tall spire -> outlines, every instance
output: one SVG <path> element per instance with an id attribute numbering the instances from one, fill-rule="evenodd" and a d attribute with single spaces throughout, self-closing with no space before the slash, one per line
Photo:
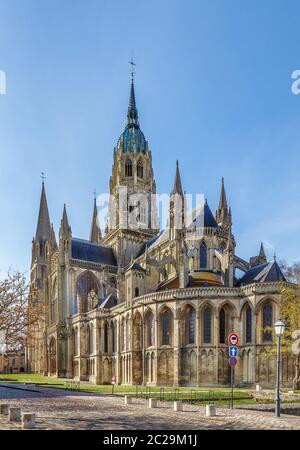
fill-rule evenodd
<path id="1" fill-rule="evenodd" d="M 262 241 L 261 244 L 259 253 L 259 257 L 262 258 L 266 259 L 266 256 L 263 243 Z"/>
<path id="2" fill-rule="evenodd" d="M 39 213 L 37 226 L 35 239 L 37 240 L 35 241 L 45 242 L 43 241 L 49 240 L 50 242 L 51 234 L 51 226 L 46 196 L 44 182 L 43 180 L 42 185 L 42 189 L 40 203 Z"/>
<path id="3" fill-rule="evenodd" d="M 92 222 L 90 234 L 90 242 L 94 243 L 99 244 L 100 241 L 102 237 L 101 235 L 101 231 L 98 225 L 97 217 L 97 213 L 96 198 L 94 200 L 94 204 Z"/>
<path id="4" fill-rule="evenodd" d="M 181 180 L 179 167 L 179 163 L 177 159 L 176 164 L 176 172 L 174 181 L 174 185 L 173 190 L 171 194 L 178 194 L 183 195 L 183 192 Z"/>
<path id="5" fill-rule="evenodd" d="M 221 185 L 221 191 L 219 205 L 219 209 L 225 208 L 224 209 L 226 210 L 228 207 L 227 202 L 225 188 L 224 183 L 224 179 L 222 176 Z"/>
<path id="6" fill-rule="evenodd" d="M 132 59 L 131 59 L 130 63 L 132 68 L 131 71 L 131 85 L 129 103 L 128 111 L 127 116 L 127 124 L 130 128 L 131 127 L 139 128 L 138 116 L 138 112 L 136 106 L 135 94 L 134 81 L 134 68 L 135 64 Z"/>

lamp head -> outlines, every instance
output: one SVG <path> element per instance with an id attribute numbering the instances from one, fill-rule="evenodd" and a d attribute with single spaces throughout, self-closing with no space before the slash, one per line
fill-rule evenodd
<path id="1" fill-rule="evenodd" d="M 276 321 L 274 325 L 275 333 L 277 337 L 281 337 L 283 334 L 285 329 L 285 325 L 284 322 L 279 319 L 280 320 Z"/>

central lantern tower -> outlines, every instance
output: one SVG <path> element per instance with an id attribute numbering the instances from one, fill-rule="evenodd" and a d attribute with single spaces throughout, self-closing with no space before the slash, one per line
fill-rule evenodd
<path id="1" fill-rule="evenodd" d="M 125 128 L 118 140 L 117 145 L 114 149 L 112 172 L 110 179 L 109 219 L 107 224 L 106 233 L 101 244 L 113 246 L 120 267 L 126 266 L 138 253 L 143 243 L 149 240 L 158 230 L 158 223 L 156 209 L 156 186 L 153 173 L 151 152 L 147 141 L 139 125 L 138 114 L 135 97 L 134 77 L 132 71 L 129 103 Z"/>

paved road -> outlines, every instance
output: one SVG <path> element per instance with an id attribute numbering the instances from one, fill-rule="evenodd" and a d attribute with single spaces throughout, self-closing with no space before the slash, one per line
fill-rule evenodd
<path id="1" fill-rule="evenodd" d="M 21 406 L 24 412 L 35 412 L 37 416 L 37 429 L 77 429 L 134 430 L 138 429 L 149 430 L 166 430 L 237 429 L 300 429 L 300 416 L 284 415 L 279 419 L 275 418 L 273 412 L 219 409 L 217 417 L 206 417 L 204 407 L 185 404 L 183 412 L 173 412 L 171 402 L 158 402 L 158 409 L 148 409 L 146 400 L 134 399 L 132 405 L 125 405 L 123 398 L 104 395 L 94 395 L 82 393 L 73 393 L 69 391 L 32 387 L 36 392 L 9 388 L 0 386 L 0 400 L 9 402 L 12 406 Z M 9 423 L 7 419 L 0 415 L 0 429 L 20 428 L 19 424 Z"/>

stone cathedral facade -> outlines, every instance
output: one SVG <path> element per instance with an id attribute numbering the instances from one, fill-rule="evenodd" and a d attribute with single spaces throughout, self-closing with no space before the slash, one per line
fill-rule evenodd
<path id="1" fill-rule="evenodd" d="M 65 205 L 57 239 L 50 219 L 43 182 L 37 228 L 32 244 L 30 304 L 39 311 L 39 319 L 30 329 L 27 348 L 28 370 L 32 372 L 105 384 L 111 383 L 113 378 L 120 384 L 193 386 L 226 385 L 229 381 L 227 336 L 231 331 L 239 335 L 238 362 L 235 371 L 235 384 L 240 385 L 251 385 L 256 382 L 273 386 L 275 374 L 275 358 L 265 352 L 266 347 L 274 345 L 272 335 L 265 329 L 278 320 L 283 288 L 297 289 L 287 282 L 276 261 L 268 261 L 262 244 L 258 254 L 247 261 L 235 254 L 236 241 L 232 231 L 232 216 L 222 179 L 219 205 L 214 215 L 206 200 L 191 213 L 187 212 L 178 162 L 176 166 L 174 183 L 170 188 L 168 211 L 169 216 L 168 225 L 159 232 L 155 202 L 150 199 L 157 193 L 152 164 L 152 153 L 140 127 L 135 98 L 134 82 L 132 78 L 126 126 L 114 149 L 112 172 L 109 183 L 110 194 L 109 219 L 102 236 L 97 213 L 97 201 L 94 201 L 90 236 L 89 240 L 76 238 L 72 233 Z M 284 356 L 282 364 L 282 383 L 291 386 L 294 376 L 293 358 Z M 121 193 L 125 190 L 126 200 L 131 195 L 142 199 L 128 206 Z M 135 224 L 131 227 L 127 215 L 118 214 L 122 211 L 135 214 Z"/>

